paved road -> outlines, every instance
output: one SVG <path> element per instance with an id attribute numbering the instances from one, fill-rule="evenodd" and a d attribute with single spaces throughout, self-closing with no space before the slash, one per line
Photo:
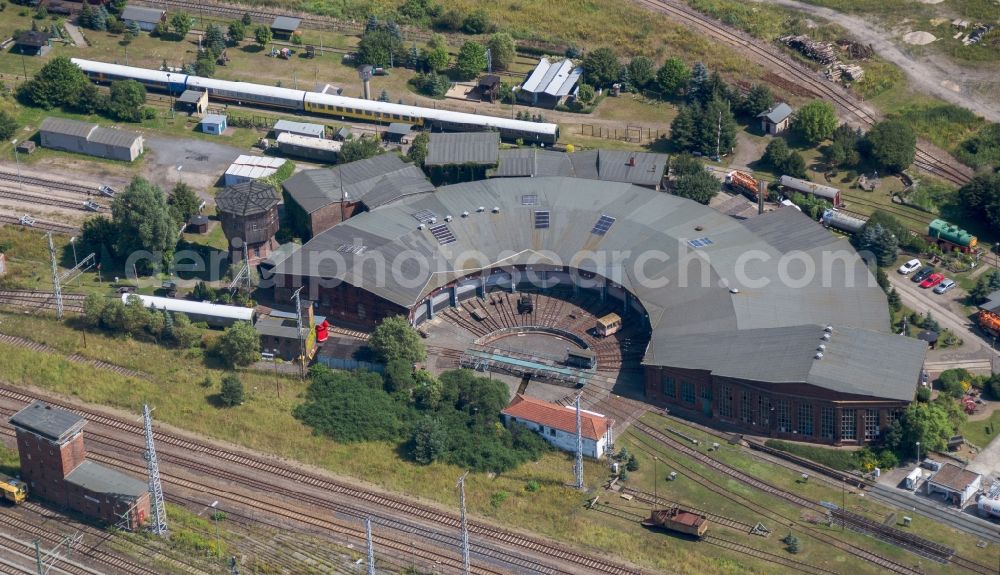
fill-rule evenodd
<path id="1" fill-rule="evenodd" d="M 964 341 L 964 345 L 958 350 L 940 353 L 935 364 L 938 368 L 952 367 L 947 363 L 955 363 L 954 367 L 973 367 L 973 365 L 958 365 L 958 364 L 977 360 L 990 359 L 991 351 L 975 328 L 972 320 L 954 311 L 945 304 L 955 296 L 957 289 L 943 295 L 935 294 L 930 290 L 922 289 L 907 276 L 901 276 L 894 269 L 887 272 L 891 283 L 900 295 L 904 305 L 921 313 L 931 312 L 941 326 L 953 332 Z"/>

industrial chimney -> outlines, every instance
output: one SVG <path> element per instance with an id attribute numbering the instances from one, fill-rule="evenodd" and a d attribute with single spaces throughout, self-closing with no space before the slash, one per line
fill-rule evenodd
<path id="1" fill-rule="evenodd" d="M 758 181 L 758 214 L 764 214 L 764 203 L 767 193 L 767 182 L 762 180 Z"/>

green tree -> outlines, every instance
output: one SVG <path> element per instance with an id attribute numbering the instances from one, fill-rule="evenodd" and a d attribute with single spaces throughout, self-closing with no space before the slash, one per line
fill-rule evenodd
<path id="1" fill-rule="evenodd" d="M 229 40 L 235 44 L 242 42 L 245 38 L 246 34 L 246 27 L 241 21 L 233 21 L 228 26 L 227 33 Z"/>
<path id="2" fill-rule="evenodd" d="M 162 261 L 170 261 L 176 242 L 177 232 L 163 193 L 160 188 L 138 176 L 111 202 L 112 220 L 116 234 L 115 252 L 119 258 L 126 258 L 130 255 L 142 251 L 150 252 L 155 257 L 162 254 Z M 143 258 L 136 262 L 136 268 L 145 274 L 153 269 L 149 260 Z"/>
<path id="3" fill-rule="evenodd" d="M 86 325 L 90 327 L 96 327 L 100 325 L 102 315 L 106 306 L 107 302 L 106 298 L 96 293 L 89 293 L 85 299 L 83 307 L 84 311 L 83 315 L 83 319 Z"/>
<path id="4" fill-rule="evenodd" d="M 666 60 L 656 73 L 656 82 L 658 87 L 664 94 L 676 96 L 680 94 L 687 85 L 690 80 L 691 72 L 684 62 L 678 58 L 673 57 Z"/>
<path id="5" fill-rule="evenodd" d="M 775 102 L 774 96 L 770 88 L 765 84 L 760 83 L 753 85 L 741 103 L 742 112 L 747 116 L 753 118 L 769 110 L 774 106 Z"/>
<path id="6" fill-rule="evenodd" d="M 227 328 L 219 339 L 217 352 L 221 360 L 230 366 L 246 366 L 260 360 L 260 342 L 258 333 L 252 323 L 245 321 L 238 321 Z"/>
<path id="7" fill-rule="evenodd" d="M 253 24 L 251 23 L 253 22 L 252 17 L 249 13 L 244 13 L 241 18 L 241 23 L 245 26 L 243 27 L 248 27 Z"/>
<path id="8" fill-rule="evenodd" d="M 793 129 L 797 132 L 807 141 L 814 144 L 818 143 L 828 138 L 832 135 L 838 124 L 835 110 L 831 103 L 821 100 L 814 100 L 801 107 L 795 115 L 792 124 Z"/>
<path id="9" fill-rule="evenodd" d="M 134 335 L 144 330 L 149 322 L 149 317 L 151 312 L 147 309 L 137 294 L 128 295 L 123 316 L 124 320 L 124 331 L 130 335 Z"/>
<path id="10" fill-rule="evenodd" d="M 710 82 L 710 74 L 705 64 L 701 62 L 697 62 L 692 68 L 688 83 L 686 87 L 686 97 L 689 102 L 703 103 L 709 100 L 711 91 L 709 86 Z"/>
<path id="11" fill-rule="evenodd" d="M 966 390 L 971 384 L 973 377 L 966 369 L 948 369 L 941 373 L 936 383 L 941 390 L 943 394 L 955 398 L 960 398 L 965 394 Z"/>
<path id="12" fill-rule="evenodd" d="M 201 202 L 193 188 L 184 182 L 178 182 L 173 189 L 168 201 L 174 220 L 178 226 L 185 224 L 190 218 L 198 213 Z"/>
<path id="13" fill-rule="evenodd" d="M 265 25 L 258 25 L 254 30 L 254 39 L 256 43 L 262 47 L 264 47 L 273 40 L 273 35 L 269 27 Z"/>
<path id="14" fill-rule="evenodd" d="M 183 12 L 179 12 L 170 17 L 170 26 L 176 36 L 183 39 L 191 29 L 194 24 L 193 18 L 188 14 Z"/>
<path id="15" fill-rule="evenodd" d="M 130 21 L 126 28 L 128 35 L 134 38 L 138 37 L 141 33 L 141 29 L 136 21 Z"/>
<path id="16" fill-rule="evenodd" d="M 9 141 L 14 135 L 19 127 L 14 117 L 7 110 L 0 110 L 0 140 Z"/>
<path id="17" fill-rule="evenodd" d="M 870 158 L 881 167 L 892 172 L 901 172 L 912 164 L 915 154 L 916 136 L 910 124 L 899 120 L 884 120 L 874 125 L 865 138 L 865 147 Z"/>
<path id="18" fill-rule="evenodd" d="M 959 189 L 958 198 L 961 205 L 969 214 L 988 223 L 994 231 L 1000 229 L 1000 173 L 980 174 L 974 177 L 966 184 Z"/>
<path id="19" fill-rule="evenodd" d="M 195 75 L 202 77 L 209 78 L 214 75 L 216 68 L 215 58 L 212 55 L 210 51 L 206 51 L 199 54 L 194 65 Z"/>
<path id="20" fill-rule="evenodd" d="M 862 229 L 858 237 L 859 248 L 863 251 L 871 252 L 876 258 L 878 265 L 883 266 L 891 265 L 895 260 L 899 251 L 898 241 L 893 233 L 877 222 L 872 224 L 869 220 Z"/>
<path id="21" fill-rule="evenodd" d="M 108 301 L 102 312 L 100 323 L 103 328 L 114 333 L 124 332 L 126 323 L 125 318 L 125 304 L 118 298 Z"/>
<path id="22" fill-rule="evenodd" d="M 137 122 L 141 121 L 141 108 L 146 102 L 146 91 L 144 86 L 135 80 L 118 80 L 111 83 L 109 96 L 107 102 L 107 111 L 115 120 L 122 121 Z"/>
<path id="23" fill-rule="evenodd" d="M 514 38 L 508 32 L 500 32 L 492 35 L 487 44 L 490 51 L 492 63 L 494 69 L 506 70 L 513 62 L 516 56 L 516 46 Z"/>
<path id="24" fill-rule="evenodd" d="M 587 104 L 591 103 L 594 99 L 596 95 L 594 88 L 588 84 L 580 84 L 577 96 L 581 103 Z"/>
<path id="25" fill-rule="evenodd" d="M 694 149 L 697 139 L 697 127 L 696 123 L 701 115 L 701 111 L 697 104 L 682 105 L 679 109 L 677 114 L 671 123 L 671 139 L 678 149 L 689 150 Z"/>
<path id="26" fill-rule="evenodd" d="M 697 172 L 680 176 L 676 181 L 672 192 L 676 195 L 707 205 L 714 196 L 721 190 L 720 181 L 703 169 Z"/>
<path id="27" fill-rule="evenodd" d="M 488 32 L 492 26 L 489 20 L 488 14 L 483 9 L 477 9 L 467 16 L 462 23 L 461 30 L 467 34 L 482 34 Z"/>
<path id="28" fill-rule="evenodd" d="M 118 15 L 120 15 L 126 6 L 128 0 L 111 0 L 107 5 L 111 13 Z"/>
<path id="29" fill-rule="evenodd" d="M 434 48 L 428 48 L 423 51 L 421 58 L 427 69 L 435 72 L 439 72 L 447 68 L 450 60 L 450 57 L 445 47 L 436 47 Z"/>
<path id="30" fill-rule="evenodd" d="M 243 403 L 245 394 L 244 385 L 236 373 L 228 373 L 222 377 L 219 399 L 222 404 L 228 407 L 232 407 L 237 406 Z"/>
<path id="31" fill-rule="evenodd" d="M 213 23 L 209 23 L 205 28 L 204 44 L 208 51 L 211 52 L 213 58 L 217 58 L 226 47 L 226 43 L 225 36 L 219 26 Z"/>
<path id="32" fill-rule="evenodd" d="M 380 360 L 387 363 L 394 360 L 404 361 L 411 364 L 423 361 L 426 357 L 426 351 L 424 345 L 416 331 L 403 316 L 396 316 L 384 319 L 372 333 L 368 343 Z"/>
<path id="33" fill-rule="evenodd" d="M 899 420 L 895 421 L 886 434 L 886 445 L 899 455 L 901 459 L 908 459 L 915 455 L 915 446 L 918 441 L 921 445 L 921 451 L 925 453 L 945 448 L 948 440 L 954 432 L 954 428 L 948 418 L 948 412 L 939 405 L 934 403 L 911 403 L 903 413 Z"/>
<path id="34" fill-rule="evenodd" d="M 789 147 L 784 139 L 780 137 L 774 137 L 768 144 L 763 155 L 762 160 L 771 167 L 780 172 L 790 153 Z"/>
<path id="35" fill-rule="evenodd" d="M 383 151 L 378 139 L 373 136 L 363 136 L 346 141 L 342 147 L 338 157 L 338 163 L 342 164 L 373 157 L 379 154 Z"/>
<path id="36" fill-rule="evenodd" d="M 171 335 L 172 340 L 177 347 L 183 349 L 189 349 L 200 340 L 200 332 L 198 328 L 194 326 L 187 315 L 178 313 L 171 316 L 173 325 Z"/>
<path id="37" fill-rule="evenodd" d="M 715 157 L 717 153 L 726 154 L 735 146 L 738 127 L 734 116 L 728 103 L 716 96 L 705 106 L 704 110 L 696 120 L 696 127 L 697 141 L 694 148 L 706 156 Z"/>
<path id="38" fill-rule="evenodd" d="M 831 143 L 823 148 L 822 152 L 825 162 L 832 167 L 853 167 L 860 162 L 859 146 L 862 136 L 861 132 L 845 124 L 842 124 L 836 128 L 831 136 Z"/>
<path id="39" fill-rule="evenodd" d="M 656 75 L 656 70 L 653 61 L 646 57 L 641 55 L 635 57 L 628 63 L 627 68 L 630 80 L 635 88 L 640 89 L 647 87 L 652 83 Z"/>
<path id="40" fill-rule="evenodd" d="M 429 134 L 425 132 L 420 132 L 413 140 L 410 148 L 407 153 L 408 157 L 418 166 L 422 166 L 428 152 Z"/>
<path id="41" fill-rule="evenodd" d="M 448 438 L 446 429 L 438 420 L 430 417 L 425 417 L 416 424 L 410 443 L 410 452 L 414 460 L 422 464 L 429 464 L 439 459 L 446 450 Z"/>
<path id="42" fill-rule="evenodd" d="M 621 68 L 617 55 L 611 47 L 602 47 L 588 52 L 584 57 L 581 64 L 584 71 L 584 78 L 586 82 L 597 87 L 607 87 L 618 80 Z"/>
<path id="43" fill-rule="evenodd" d="M 807 178 L 806 165 L 804 159 L 800 153 L 796 152 L 790 152 L 781 166 L 781 170 L 783 174 L 798 178 Z"/>
<path id="44" fill-rule="evenodd" d="M 902 305 L 901 298 L 899 294 L 894 287 L 887 293 L 888 306 L 892 312 L 897 313 L 902 309 Z"/>
<path id="45" fill-rule="evenodd" d="M 672 176 L 679 177 L 685 175 L 691 175 L 705 171 L 703 163 L 697 158 L 689 154 L 675 154 L 670 157 L 670 168 Z"/>
<path id="46" fill-rule="evenodd" d="M 80 68 L 71 62 L 67 56 L 57 56 L 44 65 L 32 79 L 22 85 L 21 92 L 32 105 L 48 109 L 73 103 L 89 81 Z"/>
<path id="47" fill-rule="evenodd" d="M 388 67 L 394 63 L 402 63 L 404 59 L 402 40 L 385 28 L 380 27 L 364 33 L 358 46 L 358 59 L 359 63 L 380 67 Z"/>
<path id="48" fill-rule="evenodd" d="M 454 69 L 459 80 L 469 80 L 473 79 L 486 68 L 487 64 L 485 49 L 481 44 L 473 41 L 466 41 L 462 46 L 456 58 Z"/>

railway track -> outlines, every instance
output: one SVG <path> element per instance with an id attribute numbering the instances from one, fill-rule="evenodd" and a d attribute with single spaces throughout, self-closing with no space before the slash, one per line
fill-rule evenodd
<path id="1" fill-rule="evenodd" d="M 187 439 L 176 435 L 162 432 L 154 432 L 158 443 L 180 448 L 191 454 L 196 454 L 234 463 L 258 472 L 264 472 L 333 493 L 352 498 L 370 505 L 377 505 L 388 510 L 404 513 L 408 516 L 455 528 L 460 528 L 459 517 L 391 495 L 363 489 L 344 483 L 301 471 L 281 463 Z M 641 571 L 606 559 L 575 551 L 556 544 L 473 521 L 468 524 L 469 533 L 532 551 L 562 562 L 569 568 L 577 566 L 615 575 L 640 575 Z M 90 421 L 137 436 L 142 436 L 143 429 L 135 424 L 107 416 L 101 413 L 26 393 L 19 390 L 0 386 L 0 396 L 26 403 L 41 399 L 51 404 L 83 415 Z"/>
<path id="2" fill-rule="evenodd" d="M 921 228 L 926 228 L 930 220 L 921 218 L 895 205 L 888 206 L 867 198 L 851 195 L 845 195 L 844 197 L 847 202 L 848 208 L 841 211 L 853 213 L 865 218 L 868 217 L 853 211 L 850 208 L 850 203 L 858 204 L 866 208 L 882 211 L 909 222 L 919 224 Z"/>
<path id="3" fill-rule="evenodd" d="M 678 22 L 692 28 L 705 35 L 716 39 L 729 46 L 745 50 L 755 56 L 757 60 L 771 66 L 775 66 L 790 77 L 793 82 L 813 95 L 830 101 L 866 128 L 871 126 L 880 119 L 879 114 L 866 108 L 844 89 L 824 79 L 773 46 L 734 29 L 679 2 L 668 0 L 633 0 L 637 3 L 655 11 L 668 14 Z M 960 187 L 971 179 L 972 171 L 952 158 L 942 156 L 926 142 L 918 142 L 914 165 Z"/>
<path id="4" fill-rule="evenodd" d="M 7 214 L 0 214 L 0 224 L 6 224 L 22 226 L 28 229 L 33 229 L 68 235 L 77 235 L 81 233 L 80 228 L 64 224 L 35 219 L 33 225 L 27 226 L 21 223 L 20 217 Z"/>
<path id="5" fill-rule="evenodd" d="M 662 508 L 666 508 L 678 506 L 682 507 L 687 510 L 705 516 L 714 524 L 725 526 L 745 534 L 750 533 L 755 526 L 742 522 L 711 512 L 691 507 L 685 504 L 668 500 L 653 494 L 629 487 L 622 487 L 619 492 L 632 496 L 635 500 Z M 645 519 L 645 517 L 640 517 L 640 519 Z"/>
<path id="6" fill-rule="evenodd" d="M 58 309 L 54 294 L 50 292 L 34 292 L 0 291 L 0 305 L 7 305 L 37 309 L 48 309 L 53 310 Z M 63 294 L 63 310 L 82 314 L 85 296 L 78 294 Z"/>
<path id="7" fill-rule="evenodd" d="M 85 208 L 83 202 L 79 202 L 52 197 L 43 196 L 5 189 L 0 189 L 0 198 L 29 203 L 34 204 L 48 205 L 50 206 L 83 211 L 90 211 Z M 98 204 L 98 212 L 105 211 L 109 209 L 106 205 Z"/>
<path id="8" fill-rule="evenodd" d="M 33 351 L 41 353 L 49 353 L 60 355 L 70 362 L 92 366 L 96 368 L 112 372 L 127 377 L 139 378 L 140 379 L 149 377 L 146 374 L 106 362 L 86 357 L 78 354 L 64 355 L 57 350 L 46 345 L 27 339 L 0 333 L 0 342 L 26 348 Z"/>
<path id="9" fill-rule="evenodd" d="M 7 181 L 26 184 L 34 186 L 76 193 L 87 196 L 99 196 L 100 194 L 97 187 L 49 179 L 36 176 L 26 175 L 0 171 L 0 181 Z"/>

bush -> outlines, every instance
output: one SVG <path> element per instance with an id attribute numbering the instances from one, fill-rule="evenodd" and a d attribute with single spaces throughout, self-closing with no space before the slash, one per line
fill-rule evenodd
<path id="1" fill-rule="evenodd" d="M 219 341 L 216 353 L 223 362 L 230 366 L 246 366 L 260 360 L 260 343 L 259 336 L 255 328 L 249 321 L 239 321 L 226 329 Z"/>
<path id="2" fill-rule="evenodd" d="M 932 393 L 930 387 L 921 386 L 917 389 L 916 398 L 918 402 L 926 403 L 930 400 Z"/>
<path id="3" fill-rule="evenodd" d="M 949 369 L 941 373 L 936 383 L 941 390 L 943 394 L 957 399 L 963 397 L 970 387 L 973 377 L 971 373 L 964 369 Z"/>
<path id="4" fill-rule="evenodd" d="M 386 363 L 394 361 L 400 361 L 410 364 L 421 362 L 426 358 L 426 351 L 424 345 L 416 331 L 403 316 L 395 316 L 384 320 L 372 333 L 368 343 L 380 360 Z"/>
<path id="5" fill-rule="evenodd" d="M 540 491 L 541 487 L 538 481 L 534 480 L 529 480 L 525 486 L 525 490 L 531 493 L 534 493 Z"/>
<path id="6" fill-rule="evenodd" d="M 233 407 L 242 404 L 244 400 L 244 386 L 237 374 L 229 373 L 222 378 L 219 399 L 222 404 L 229 407 Z"/>
<path id="7" fill-rule="evenodd" d="M 493 493 L 490 498 L 490 505 L 496 509 L 500 507 L 503 503 L 509 496 L 508 492 L 503 491 L 499 491 Z"/>

